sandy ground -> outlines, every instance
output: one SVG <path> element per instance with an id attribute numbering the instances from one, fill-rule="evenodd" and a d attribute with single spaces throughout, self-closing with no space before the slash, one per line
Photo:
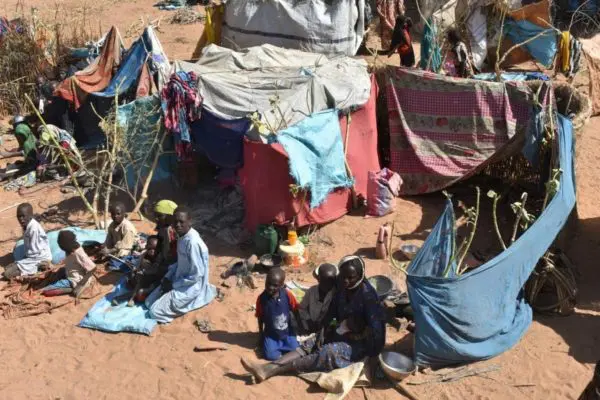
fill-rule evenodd
<path id="1" fill-rule="evenodd" d="M 261 290 L 225 289 L 226 299 L 180 318 L 170 325 L 158 327 L 151 337 L 127 334 L 107 334 L 75 327 L 95 300 L 64 307 L 50 314 L 15 320 L 0 320 L 1 343 L 0 348 L 0 399 L 84 399 L 143 398 L 182 399 L 202 396 L 207 399 L 259 399 L 268 396 L 284 399 L 324 398 L 323 392 L 295 377 L 278 377 L 260 385 L 249 385 L 238 360 L 242 356 L 252 357 L 257 337 L 255 320 L 250 308 Z M 578 173 L 579 220 L 567 251 L 581 271 L 580 298 L 576 313 L 568 317 L 537 317 L 521 342 L 507 353 L 481 364 L 498 364 L 501 369 L 484 377 L 472 377 L 453 383 L 417 386 L 413 390 L 422 399 L 575 399 L 591 377 L 593 365 L 600 357 L 600 316 L 599 273 L 595 269 L 600 258 L 600 173 L 598 169 L 600 136 L 599 117 L 589 123 L 582 137 Z M 397 213 L 382 219 L 367 219 L 357 216 L 348 216 L 322 228 L 317 236 L 330 240 L 316 240 L 311 249 L 316 259 L 334 261 L 347 254 L 358 252 L 366 255 L 369 275 L 383 273 L 394 277 L 399 286 L 405 286 L 404 277 L 385 262 L 371 259 L 377 227 L 385 221 L 395 221 L 398 233 L 406 240 L 422 240 L 442 209 L 443 200 L 441 194 L 416 198 L 399 199 Z M 85 8 L 90 25 L 107 29 L 109 24 L 116 24 L 123 33 L 143 18 L 147 21 L 163 17 L 158 35 L 170 58 L 189 59 L 202 29 L 202 24 L 185 26 L 168 24 L 163 21 L 172 14 L 152 8 L 152 0 L 95 1 L 85 4 L 77 0 L 68 0 L 59 4 L 72 12 Z M 58 204 L 64 221 L 43 224 L 49 230 L 68 224 L 86 223 L 80 202 L 55 188 L 36 192 L 24 198 L 15 193 L 0 192 L 0 210 L 23 201 L 31 201 L 37 213 Z M 11 261 L 10 251 L 21 232 L 12 209 L 0 212 L 0 266 Z M 233 249 L 206 237 L 211 253 L 211 281 L 220 285 L 219 274 L 231 259 L 246 254 L 239 249 Z M 402 398 L 389 384 L 380 383 L 366 391 L 352 390 L 348 399 L 383 399 Z M 218 353 L 193 353 L 193 347 L 211 340 L 229 344 L 230 350 Z M 396 342 L 410 341 L 410 334 L 390 327 L 388 331 L 388 347 L 393 348 Z M 210 319 L 215 330 L 208 335 L 198 332 L 193 323 L 197 318 Z M 55 7 L 41 0 L 26 0 L 21 3 L 26 11 L 33 5 L 50 14 Z M 0 5 L 0 14 L 16 15 L 16 0 L 5 0 Z M 307 272 L 293 277 L 311 285 L 312 279 Z M 135 223 L 141 231 L 151 232 L 151 223 Z M 15 141 L 4 146 L 14 147 Z"/>

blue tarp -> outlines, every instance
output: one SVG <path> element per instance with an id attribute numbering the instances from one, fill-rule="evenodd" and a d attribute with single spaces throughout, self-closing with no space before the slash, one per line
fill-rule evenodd
<path id="1" fill-rule="evenodd" d="M 135 173 L 136 170 L 140 171 L 142 179 L 146 176 L 149 171 L 154 158 L 154 153 L 156 133 L 157 124 L 160 122 L 161 110 L 160 100 L 155 96 L 147 96 L 124 105 L 118 108 L 117 117 L 118 124 L 123 128 L 126 139 L 126 146 L 130 151 L 131 158 L 136 161 L 133 165 L 129 165 L 126 172 L 128 187 L 134 187 L 138 178 Z M 152 182 L 156 182 L 172 178 L 172 172 L 176 163 L 176 158 L 174 154 L 163 154 L 160 157 L 152 178 Z M 167 140 L 162 147 L 168 149 Z M 160 129 L 164 129 L 161 124 Z M 143 164 L 144 168 L 140 168 Z"/>
<path id="2" fill-rule="evenodd" d="M 349 178 L 345 168 L 345 158 L 340 127 L 337 110 L 328 110 L 313 114 L 295 125 L 279 132 L 276 136 L 276 140 L 283 146 L 289 157 L 290 172 L 297 185 L 310 191 L 310 207 L 314 208 L 319 206 L 325 199 L 330 192 L 337 188 L 346 188 L 352 186 L 352 179 Z"/>
<path id="3" fill-rule="evenodd" d="M 99 230 L 83 229 L 75 227 L 67 227 L 62 230 L 69 230 L 75 233 L 78 242 L 82 244 L 86 241 L 92 241 L 104 243 L 106 236 L 106 232 L 103 230 Z M 49 239 L 52 258 L 52 264 L 58 264 L 65 258 L 65 254 L 59 247 L 57 241 L 59 231 L 52 231 L 47 234 Z M 17 242 L 13 254 L 15 260 L 20 260 L 24 258 L 25 252 L 22 239 Z"/>
<path id="4" fill-rule="evenodd" d="M 218 166 L 225 168 L 238 168 L 242 166 L 243 162 L 243 139 L 250 126 L 250 120 L 245 118 L 230 120 L 222 119 L 214 115 L 207 110 L 203 109 L 199 120 L 193 122 L 190 127 L 193 144 L 198 150 L 203 151 L 210 160 Z"/>
<path id="5" fill-rule="evenodd" d="M 102 298 L 91 308 L 79 324 L 80 327 L 114 333 L 121 332 L 129 332 L 150 335 L 158 323 L 154 319 L 150 318 L 148 310 L 143 303 L 130 307 L 127 306 L 127 301 L 123 301 L 117 306 L 112 306 L 112 300 L 116 297 L 124 295 L 132 292 L 125 286 L 125 276 L 117 284 L 112 292 Z"/>
<path id="6" fill-rule="evenodd" d="M 525 20 L 516 21 L 511 19 L 505 21 L 504 29 L 507 37 L 515 44 L 520 44 L 540 34 L 540 36 L 523 45 L 534 58 L 543 65 L 549 68 L 552 64 L 557 51 L 557 34 L 553 29 L 543 28 L 529 21 Z"/>
<path id="7" fill-rule="evenodd" d="M 550 79 L 547 75 L 540 72 L 506 72 L 501 74 L 501 79 L 504 81 L 509 81 L 518 82 L 535 80 L 550 81 Z M 487 81 L 496 81 L 496 73 L 480 73 L 473 76 L 472 79 L 482 80 Z"/>
<path id="8" fill-rule="evenodd" d="M 562 171 L 560 188 L 547 207 L 530 228 L 506 250 L 483 265 L 460 276 L 454 274 L 454 264 L 449 275 L 444 277 L 444 271 L 450 260 L 454 241 L 454 215 L 452 204 L 448 201 L 445 210 L 422 247 L 409 266 L 407 273 L 408 291 L 414 311 L 416 324 L 415 349 L 417 363 L 422 366 L 440 366 L 464 363 L 491 358 L 509 349 L 516 344 L 527 330 L 532 320 L 532 310 L 522 297 L 522 288 L 538 262 L 562 228 L 575 204 L 573 157 L 573 133 L 571 121 L 559 115 L 559 131 L 558 135 L 560 167 Z"/>
<path id="9" fill-rule="evenodd" d="M 126 92 L 137 82 L 143 66 L 148 59 L 148 55 L 151 50 L 151 43 L 148 37 L 147 31 L 144 31 L 143 35 L 136 41 L 131 46 L 120 65 L 118 70 L 108 86 L 101 92 L 96 92 L 92 94 L 103 97 L 115 97 L 116 94 L 120 95 Z"/>

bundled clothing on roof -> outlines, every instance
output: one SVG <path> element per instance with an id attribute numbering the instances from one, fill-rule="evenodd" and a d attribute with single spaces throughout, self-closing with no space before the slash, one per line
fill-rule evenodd
<path id="1" fill-rule="evenodd" d="M 145 301 L 150 310 L 150 316 L 160 323 L 169 323 L 175 318 L 193 310 L 203 307 L 212 301 L 217 294 L 216 287 L 209 283 L 209 256 L 207 247 L 196 230 L 191 228 L 183 237 L 179 238 L 177 245 L 177 263 L 170 266 L 165 278 L 172 282 L 172 290 L 165 293 L 161 287 L 154 290 Z"/>
<path id="2" fill-rule="evenodd" d="M 177 155 L 181 159 L 187 158 L 185 154 L 191 150 L 189 144 L 191 140 L 190 135 L 189 123 L 190 123 L 200 118 L 202 99 L 198 92 L 197 84 L 198 78 L 194 72 L 187 73 L 182 70 L 173 74 L 168 82 L 162 90 L 161 95 L 161 104 L 164 116 L 164 125 L 169 132 L 174 135 Z"/>

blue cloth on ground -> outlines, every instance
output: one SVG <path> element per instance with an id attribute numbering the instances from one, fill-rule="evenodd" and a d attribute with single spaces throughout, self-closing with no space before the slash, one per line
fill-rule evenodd
<path id="1" fill-rule="evenodd" d="M 83 229 L 75 227 L 68 227 L 61 230 L 68 230 L 75 233 L 77 241 L 81 244 L 87 241 L 93 241 L 101 243 L 104 243 L 106 238 L 106 232 L 103 230 L 99 230 Z M 66 256 L 64 252 L 59 248 L 57 241 L 59 231 L 54 231 L 47 233 L 51 251 L 53 264 L 59 264 Z M 22 259 L 26 256 L 22 239 L 17 242 L 13 254 L 15 260 L 17 261 Z"/>
<path id="2" fill-rule="evenodd" d="M 562 228 L 575 204 L 575 195 L 573 161 L 573 131 L 571 121 L 559 114 L 558 125 L 559 160 L 562 171 L 559 190 L 539 217 L 526 232 L 505 251 L 483 265 L 460 276 L 455 274 L 455 263 L 452 263 L 450 273 L 444 278 L 444 272 L 451 259 L 454 242 L 454 215 L 452 204 L 448 200 L 445 210 L 422 247 L 411 263 L 407 271 L 407 284 L 416 322 L 415 343 L 416 362 L 422 366 L 439 366 L 457 364 L 487 359 L 502 353 L 516 344 L 527 330 L 532 320 L 532 310 L 522 297 L 522 288 L 538 262 Z"/>
<path id="3" fill-rule="evenodd" d="M 298 186 L 310 191 L 310 207 L 314 208 L 319 206 L 334 189 L 351 187 L 353 181 L 348 175 L 345 168 L 345 158 L 342 140 L 342 135 L 337 110 L 327 110 L 313 114 L 295 125 L 281 131 L 276 135 L 276 139 L 284 148 L 288 155 L 291 175 Z"/>
<path id="4" fill-rule="evenodd" d="M 292 351 L 296 350 L 299 346 L 296 336 L 288 336 L 280 340 L 275 339 L 265 335 L 263 341 L 263 354 L 265 359 L 271 361 L 275 361 L 282 357 L 283 355 Z"/>
<path id="5" fill-rule="evenodd" d="M 111 271 L 123 272 L 126 273 L 132 270 L 127 264 L 111 258 L 108 264 Z M 140 256 L 130 255 L 122 258 L 122 260 L 127 262 L 133 265 L 137 265 L 139 261 Z"/>
<path id="6" fill-rule="evenodd" d="M 137 304 L 132 307 L 127 307 L 127 301 L 123 301 L 117 306 L 112 306 L 112 300 L 116 297 L 125 295 L 132 292 L 127 287 L 125 283 L 127 277 L 123 277 L 117 284 L 112 292 L 102 298 L 92 307 L 81 321 L 78 326 L 91 329 L 114 333 L 121 332 L 129 332 L 150 335 L 158 323 L 150 317 L 148 310 L 144 304 Z"/>
<path id="7" fill-rule="evenodd" d="M 218 117 L 214 115 L 207 110 L 203 109 L 199 120 L 193 122 L 190 127 L 192 139 L 196 148 L 204 152 L 209 159 L 215 164 L 220 167 L 227 168 L 237 168 L 242 166 L 243 162 L 243 139 L 250 126 L 250 120 L 246 118 L 227 120 Z"/>
<path id="8" fill-rule="evenodd" d="M 504 28 L 507 37 L 515 44 L 522 43 L 540 34 L 540 36 L 523 45 L 528 52 L 540 63 L 547 67 L 551 66 L 557 51 L 557 34 L 553 29 L 543 28 L 529 21 L 525 20 L 516 21 L 508 18 L 505 23 Z"/>
<path id="9" fill-rule="evenodd" d="M 71 288 L 71 284 L 69 280 L 67 279 L 61 279 L 49 285 L 45 286 L 42 290 L 42 292 L 45 291 L 56 289 L 58 289 Z"/>

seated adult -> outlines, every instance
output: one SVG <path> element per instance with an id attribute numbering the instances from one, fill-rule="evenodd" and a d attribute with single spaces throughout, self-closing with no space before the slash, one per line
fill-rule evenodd
<path id="1" fill-rule="evenodd" d="M 264 364 L 257 364 L 242 358 L 242 365 L 248 372 L 252 373 L 259 383 L 271 377 L 291 372 L 295 373 L 316 372 L 326 372 L 345 367 L 366 357 L 377 357 L 385 345 L 385 317 L 383 308 L 373 287 L 365 278 L 364 267 L 364 262 L 359 256 L 346 256 L 339 262 L 339 269 L 341 288 L 336 294 L 324 323 L 319 339 L 315 341 L 309 341 L 297 350 L 286 354 L 277 361 Z"/>
<path id="2" fill-rule="evenodd" d="M 209 264 L 208 249 L 197 231 L 193 228 L 189 211 L 183 207 L 178 207 L 174 214 L 174 224 L 175 230 L 179 237 L 177 245 L 177 262 L 171 265 L 160 286 L 151 293 L 146 300 L 146 304 L 149 308 L 151 317 L 160 323 L 169 323 L 175 318 L 206 305 L 214 299 L 217 293 L 215 286 L 209 283 Z"/>
<path id="3" fill-rule="evenodd" d="M 37 160 L 37 140 L 23 116 L 15 116 L 12 122 L 14 133 L 20 148 L 16 151 L 0 151 L 0 159 L 5 158 L 9 158 L 19 156 L 23 156 L 24 159 L 7 165 L 5 169 L 0 169 L 0 181 L 13 177 L 24 175 L 32 171 L 36 168 Z"/>

